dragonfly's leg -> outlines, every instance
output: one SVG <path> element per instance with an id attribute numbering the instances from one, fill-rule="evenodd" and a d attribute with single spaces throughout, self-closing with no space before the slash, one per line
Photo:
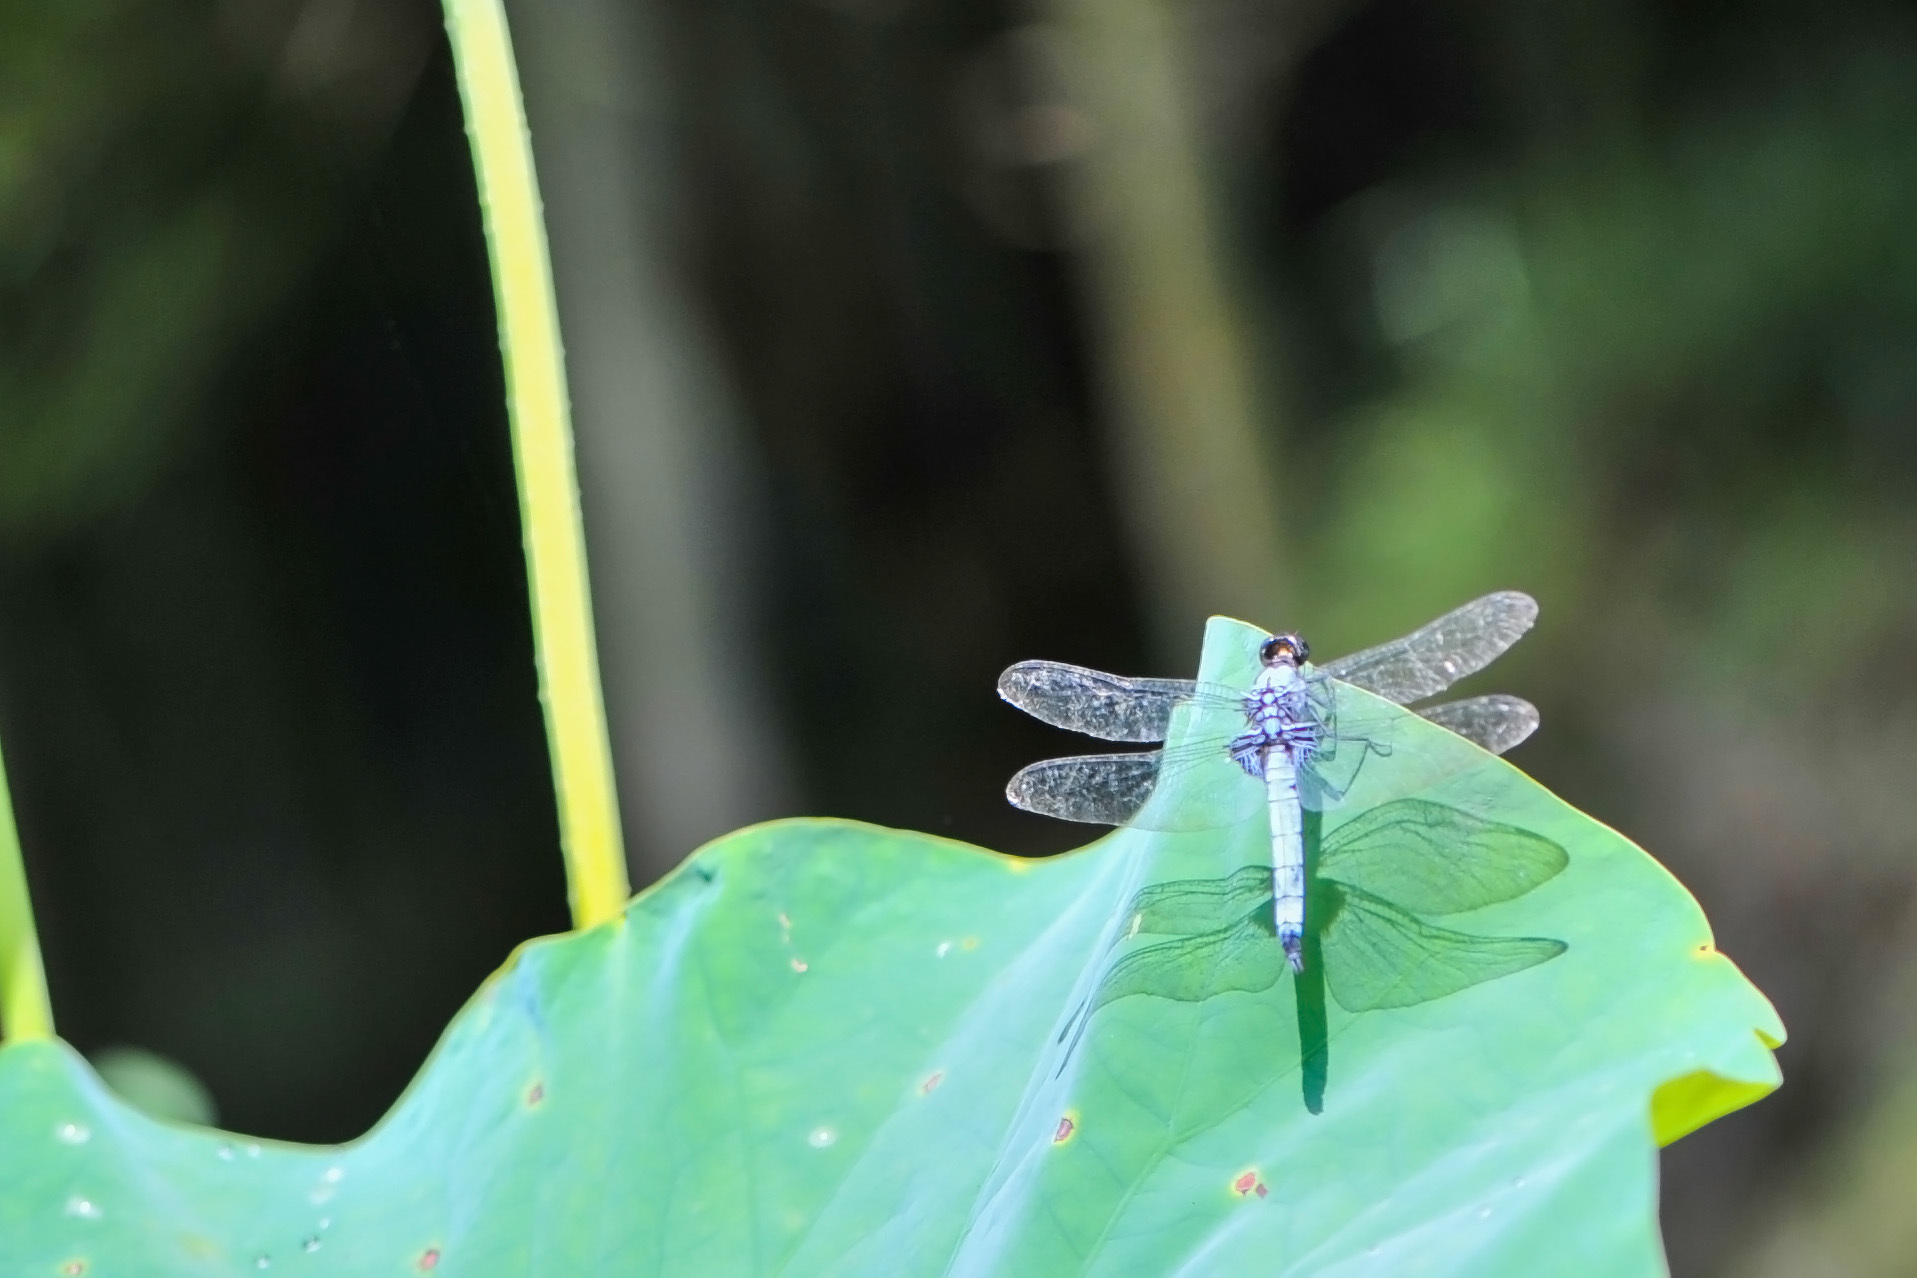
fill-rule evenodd
<path id="1" fill-rule="evenodd" d="M 1280 741 L 1286 746 L 1295 766 L 1301 766 L 1319 749 L 1320 733 L 1317 725 L 1307 721 L 1285 724 L 1280 731 Z"/>
<path id="2" fill-rule="evenodd" d="M 1265 748 L 1269 743 L 1267 737 L 1258 732 L 1250 732 L 1233 739 L 1229 747 L 1230 757 L 1253 779 L 1264 780 L 1266 776 L 1265 763 Z"/>

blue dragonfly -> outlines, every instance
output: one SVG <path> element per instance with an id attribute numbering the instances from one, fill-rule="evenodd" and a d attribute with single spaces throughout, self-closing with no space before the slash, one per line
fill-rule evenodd
<path id="1" fill-rule="evenodd" d="M 1480 936 L 1435 920 L 1516 899 L 1562 872 L 1569 859 L 1563 848 L 1543 836 L 1414 795 L 1469 760 L 1469 751 L 1418 749 L 1400 706 L 1426 700 L 1496 659 L 1530 628 L 1538 610 L 1528 595 L 1503 591 L 1474 601 L 1393 642 L 1313 667 L 1305 640 L 1290 633 L 1271 634 L 1260 647 L 1260 670 L 1247 689 L 1185 680 L 1127 678 L 1056 662 L 1020 662 L 1000 676 L 1002 697 L 1048 723 L 1107 740 L 1171 743 L 1155 751 L 1052 758 L 1019 771 L 1006 790 L 1014 806 L 1063 819 L 1169 831 L 1200 830 L 1246 822 L 1265 809 L 1272 859 L 1218 878 L 1165 881 L 1138 889 L 1111 933 L 1103 974 L 1060 1031 L 1061 1073 L 1098 1009 L 1140 993 L 1195 1003 L 1229 991 L 1258 992 L 1295 973 L 1305 1096 L 1312 1113 L 1321 1110 L 1329 1057 L 1324 992 L 1352 1014 L 1414 1006 L 1543 964 L 1568 948 L 1553 937 Z M 1539 724 L 1536 708 L 1514 696 L 1492 695 L 1417 707 L 1417 714 L 1497 754 L 1525 740 Z M 1393 759 L 1384 793 L 1326 834 L 1321 813 L 1348 803 L 1363 763 L 1382 756 Z M 1395 704 L 1384 706 L 1351 692 L 1355 687 Z"/>
<path id="2" fill-rule="evenodd" d="M 1392 642 L 1313 667 L 1306 640 L 1293 633 L 1274 633 L 1260 646 L 1260 670 L 1249 689 L 1171 679 L 1129 678 L 1058 662 L 1026 660 L 1005 670 L 997 685 L 1003 699 L 1049 724 L 1109 741 L 1174 743 L 1153 751 L 1045 759 L 1018 772 L 1007 786 L 1008 799 L 1018 808 L 1067 820 L 1176 831 L 1234 826 L 1264 809 L 1270 834 L 1271 924 L 1285 960 L 1294 972 L 1303 971 L 1306 916 L 1305 814 L 1342 804 L 1366 759 L 1399 752 L 1402 714 L 1349 695 L 1352 686 L 1401 706 L 1427 699 L 1487 665 L 1519 639 L 1535 621 L 1538 605 L 1524 593 L 1508 591 L 1486 595 Z M 1538 711 L 1520 698 L 1492 694 L 1423 708 L 1419 714 L 1499 754 L 1524 740 L 1538 725 Z M 1402 758 L 1393 771 L 1401 786 L 1436 780 L 1437 759 L 1420 775 L 1421 760 Z"/>

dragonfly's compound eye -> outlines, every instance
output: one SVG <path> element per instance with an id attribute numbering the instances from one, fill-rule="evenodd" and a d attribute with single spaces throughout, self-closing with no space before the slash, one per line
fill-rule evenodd
<path id="1" fill-rule="evenodd" d="M 1260 650 L 1261 661 L 1267 666 L 1275 666 L 1281 664 L 1300 665 L 1309 659 L 1309 647 L 1302 637 L 1293 633 L 1279 633 L 1265 641 Z"/>

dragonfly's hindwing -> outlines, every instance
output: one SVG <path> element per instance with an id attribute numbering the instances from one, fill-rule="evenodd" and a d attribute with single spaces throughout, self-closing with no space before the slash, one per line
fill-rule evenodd
<path id="1" fill-rule="evenodd" d="M 1535 732 L 1540 722 L 1539 712 L 1531 703 L 1515 696 L 1494 694 L 1418 708 L 1420 716 L 1461 736 L 1493 754 L 1502 754 L 1519 744 Z"/>
<path id="2" fill-rule="evenodd" d="M 1072 756 L 1036 762 L 1014 775 L 1007 787 L 1008 801 L 1021 809 L 1072 821 L 1121 825 L 1164 832 L 1185 832 L 1226 827 L 1253 816 L 1264 808 L 1263 790 L 1230 765 L 1223 750 L 1201 749 Z M 1160 790 L 1168 790 L 1160 802 L 1150 802 Z M 1167 775 L 1175 779 L 1175 786 L 1167 785 Z"/>
<path id="3" fill-rule="evenodd" d="M 1017 808 L 1070 821 L 1122 825 L 1131 821 L 1150 798 L 1158 777 L 1160 752 L 1147 752 L 1054 758 L 1030 765 L 1013 776 L 1007 787 L 1007 799 Z"/>

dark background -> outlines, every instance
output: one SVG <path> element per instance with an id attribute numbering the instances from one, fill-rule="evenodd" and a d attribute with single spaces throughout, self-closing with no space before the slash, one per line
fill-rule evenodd
<path id="1" fill-rule="evenodd" d="M 791 812 L 854 816 L 1036 855 L 1083 835 L 1004 808 L 1004 777 L 1058 742 L 992 696 L 997 670 L 1029 655 L 1148 673 L 1188 670 L 1208 610 L 1305 630 L 1324 654 L 1387 638 L 1487 588 L 1530 589 L 1545 619 L 1487 684 L 1536 700 L 1546 728 L 1514 761 L 1669 864 L 1791 1028 L 1784 1090 L 1664 1154 L 1666 1239 L 1678 1274 L 1908 1273 L 1917 1231 L 1905 1170 L 1917 1148 L 1917 838 L 1917 12 L 1894 3 L 1143 0 L 985 5 L 939 0 L 560 0 L 513 9 L 562 302 L 609 702 L 636 885 L 742 822 Z M 487 270 L 459 105 L 434 6 L 397 0 L 94 0 L 0 12 L 0 722 L 61 1033 L 88 1053 L 131 1044 L 184 1064 L 237 1131 L 324 1142 L 358 1135 L 392 1103 L 461 1002 L 521 939 L 567 927 Z"/>

